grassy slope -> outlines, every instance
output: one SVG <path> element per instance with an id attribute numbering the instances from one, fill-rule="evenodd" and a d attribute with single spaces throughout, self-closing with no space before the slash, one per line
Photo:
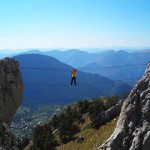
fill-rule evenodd
<path id="1" fill-rule="evenodd" d="M 102 126 L 98 129 L 97 130 L 92 128 L 88 126 L 87 126 L 80 130 L 82 131 L 80 133 L 76 134 L 76 138 L 77 137 L 83 136 L 85 140 L 81 143 L 74 141 L 74 142 L 72 141 L 66 144 L 62 145 L 61 144 L 58 148 L 57 146 L 57 150 L 97 150 L 98 146 L 103 143 L 106 139 L 108 139 L 113 132 L 115 127 L 116 127 L 117 119 L 113 119 L 113 120 Z"/>

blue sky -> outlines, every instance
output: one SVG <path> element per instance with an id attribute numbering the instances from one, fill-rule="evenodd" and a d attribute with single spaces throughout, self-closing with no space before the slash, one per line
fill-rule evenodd
<path id="1" fill-rule="evenodd" d="M 63 48 L 115 48 L 124 47 L 137 48 L 150 47 L 150 0 L 0 0 L 0 49 L 9 49 L 32 48 L 54 48 L 58 47 Z"/>

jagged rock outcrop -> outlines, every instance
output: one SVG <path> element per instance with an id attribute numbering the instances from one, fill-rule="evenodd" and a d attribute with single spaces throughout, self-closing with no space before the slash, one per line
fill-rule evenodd
<path id="1" fill-rule="evenodd" d="M 98 116 L 100 117 L 97 117 L 94 121 L 98 123 L 99 125 L 100 126 L 106 123 L 119 116 L 119 115 L 121 111 L 121 107 L 123 103 L 123 101 L 121 100 L 114 106 L 113 106 L 107 110 L 103 112 Z"/>
<path id="2" fill-rule="evenodd" d="M 138 81 L 134 88 L 133 88 L 128 97 L 124 102 L 122 108 L 117 125 L 115 129 L 113 134 L 111 136 L 104 144 L 99 147 L 99 150 L 146 150 L 150 150 L 150 64 L 149 64 L 142 79 Z"/>
<path id="3" fill-rule="evenodd" d="M 19 63 L 15 60 L 10 58 L 6 58 L 2 60 L 0 60 L 0 149 L 6 150 L 10 150 L 17 149 L 15 145 L 15 139 L 13 135 L 10 130 L 10 125 L 12 121 L 14 115 L 22 100 L 23 86 L 20 70 L 19 72 Z"/>

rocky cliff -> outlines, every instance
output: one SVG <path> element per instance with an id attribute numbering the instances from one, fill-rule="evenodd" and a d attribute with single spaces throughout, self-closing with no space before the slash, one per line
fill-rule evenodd
<path id="1" fill-rule="evenodd" d="M 14 115 L 17 109 L 21 103 L 23 90 L 23 85 L 20 71 L 19 70 L 19 64 L 16 60 L 8 58 L 4 58 L 6 59 L 0 60 L 0 149 L 15 149 L 15 142 L 14 137 L 11 132 L 9 128 L 10 125 L 12 121 Z"/>
<path id="2" fill-rule="evenodd" d="M 117 125 L 115 129 L 113 134 L 111 136 L 104 144 L 99 147 L 99 150 L 146 150 L 150 150 L 150 64 L 149 64 L 142 79 L 137 82 L 137 83 L 130 93 L 128 97 L 124 102 L 122 106 L 122 108 Z"/>

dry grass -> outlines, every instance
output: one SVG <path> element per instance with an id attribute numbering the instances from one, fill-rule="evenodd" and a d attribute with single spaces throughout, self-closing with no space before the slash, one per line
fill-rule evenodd
<path id="1" fill-rule="evenodd" d="M 102 126 L 98 129 L 97 130 L 92 128 L 88 126 L 87 126 L 83 128 L 82 128 L 80 133 L 76 134 L 76 138 L 77 137 L 83 136 L 85 140 L 81 143 L 79 143 L 75 141 L 70 142 L 66 144 L 62 145 L 58 147 L 57 146 L 57 150 L 97 150 L 97 149 L 99 146 L 100 145 L 107 139 L 108 139 L 113 132 L 115 127 L 116 127 L 117 119 L 113 119 L 113 120 L 106 124 Z"/>

